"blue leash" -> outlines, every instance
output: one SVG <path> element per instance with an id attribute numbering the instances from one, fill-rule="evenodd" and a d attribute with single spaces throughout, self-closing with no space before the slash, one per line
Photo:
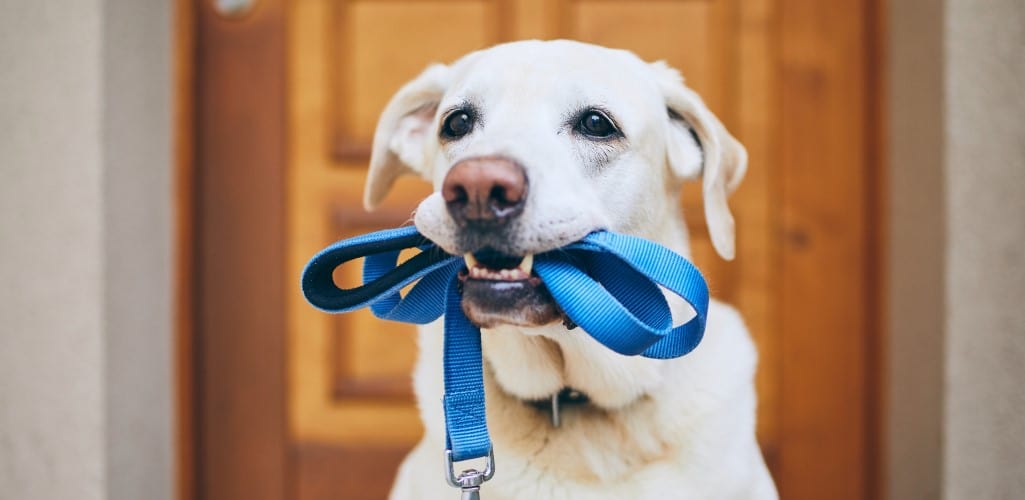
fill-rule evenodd
<path id="1" fill-rule="evenodd" d="M 444 363 L 444 398 L 447 450 L 454 461 L 490 456 L 492 447 L 486 424 L 480 330 L 462 313 L 457 274 L 464 266 L 463 257 L 448 255 L 411 226 L 371 233 L 335 243 L 313 256 L 302 273 L 302 289 L 309 303 L 328 313 L 346 312 L 369 306 L 378 318 L 424 325 L 445 314 Z M 704 332 L 708 303 L 708 287 L 698 270 L 683 257 L 662 246 L 640 238 L 600 230 L 562 248 L 535 256 L 534 269 L 566 316 L 603 345 L 620 354 L 665 359 L 685 355 L 697 346 Z M 364 256 L 363 285 L 342 291 L 333 283 L 332 273 L 337 266 Z M 673 327 L 670 309 L 659 285 L 683 298 L 697 313 L 688 323 Z M 422 252 L 398 265 L 400 250 L 416 247 Z M 412 289 L 402 298 L 399 290 L 414 282 Z"/>

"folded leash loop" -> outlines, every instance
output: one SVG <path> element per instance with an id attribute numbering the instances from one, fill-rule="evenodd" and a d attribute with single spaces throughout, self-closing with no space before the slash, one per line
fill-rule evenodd
<path id="1" fill-rule="evenodd" d="M 607 253 L 618 258 L 620 262 L 642 274 L 653 282 L 664 287 L 687 302 L 695 312 L 695 316 L 687 322 L 664 332 L 660 339 L 641 353 L 644 357 L 660 359 L 674 358 L 687 354 L 697 346 L 704 333 L 709 300 L 707 283 L 693 264 L 672 250 L 640 238 L 605 231 L 590 233 L 580 242 L 572 244 L 568 248 L 578 248 Z"/>
<path id="2" fill-rule="evenodd" d="M 580 268 L 574 267 L 560 257 L 549 260 L 535 260 L 535 270 L 566 315 L 586 332 L 608 348 L 625 355 L 637 355 L 659 340 L 671 327 L 671 317 L 664 296 L 650 281 L 642 281 L 636 278 L 636 273 L 628 271 L 620 273 L 621 280 L 593 277 Z M 631 310 L 628 306 L 631 297 L 644 297 L 653 307 Z M 622 288 L 633 285 L 637 288 L 626 292 L 625 302 L 615 294 L 624 295 Z M 586 300 L 578 299 L 586 294 Z"/>
<path id="3" fill-rule="evenodd" d="M 455 461 L 490 456 L 492 448 L 486 424 L 480 329 L 468 321 L 462 310 L 458 274 L 463 268 L 463 258 L 447 254 L 420 234 L 414 226 L 372 233 L 332 244 L 312 258 L 302 273 L 302 289 L 308 301 L 317 308 L 330 313 L 346 312 L 368 306 L 380 318 L 424 325 L 445 314 L 444 363 L 446 446 Z M 596 341 L 620 354 L 662 359 L 682 356 L 695 348 L 703 337 L 709 298 L 705 281 L 693 264 L 669 249 L 640 238 L 600 230 L 562 248 L 535 256 L 534 269 L 562 311 Z M 364 256 L 363 285 L 347 290 L 336 287 L 332 274 L 339 265 Z M 673 327 L 671 312 L 662 289 L 680 296 L 694 309 L 694 317 L 682 325 Z M 420 248 L 420 253 L 398 265 L 399 252 L 408 248 Z M 416 281 L 404 298 L 399 291 Z"/>
<path id="4" fill-rule="evenodd" d="M 433 271 L 458 262 L 458 258 L 448 255 L 427 240 L 413 226 L 372 233 L 334 243 L 318 253 L 308 262 L 302 274 L 302 289 L 308 302 L 319 309 L 331 313 L 349 312 L 384 301 L 384 305 L 374 307 L 374 314 L 385 319 L 421 323 L 433 321 L 442 314 L 441 310 L 432 318 L 426 319 L 415 314 L 392 313 L 396 318 L 387 317 L 391 309 L 400 301 L 399 290 Z M 341 289 L 336 286 L 333 279 L 334 270 L 345 263 L 366 256 L 363 278 L 363 285 L 352 289 Z M 400 265 L 396 265 L 401 250 L 420 247 L 422 252 Z M 432 279 L 430 285 L 437 285 Z"/>

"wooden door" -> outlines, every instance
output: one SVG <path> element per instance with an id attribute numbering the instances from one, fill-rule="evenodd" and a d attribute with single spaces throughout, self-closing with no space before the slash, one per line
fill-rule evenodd
<path id="1" fill-rule="evenodd" d="M 330 317 L 304 304 L 297 281 L 305 261 L 327 243 L 363 232 L 401 225 L 430 187 L 414 179 L 403 179 L 377 212 L 366 214 L 359 203 L 376 118 L 391 94 L 431 62 L 449 62 L 470 51 L 504 41 L 528 38 L 569 38 L 629 49 L 648 60 L 663 59 L 678 69 L 747 148 L 751 159 L 747 177 L 730 202 L 737 220 L 738 256 L 734 263 L 719 260 L 708 241 L 698 185 L 685 187 L 684 204 L 695 260 L 708 277 L 714 295 L 740 308 L 760 348 L 758 438 L 784 499 L 865 499 L 874 493 L 874 276 L 872 135 L 871 10 L 862 2 L 785 0 L 264 0 L 245 16 L 225 21 L 208 9 L 199 8 L 197 120 L 199 283 L 208 287 L 197 305 L 197 497 L 214 499 L 255 498 L 383 498 L 398 463 L 422 432 L 408 377 L 416 353 L 414 327 L 376 320 L 367 311 Z M 222 109 L 273 122 L 242 129 L 211 109 Z M 270 287 L 240 298 L 260 312 L 245 309 L 223 280 Z M 255 406 L 274 413 L 250 423 L 244 416 L 212 410 Z M 255 244 L 266 245 L 243 263 L 224 251 L 227 246 L 241 252 Z M 246 218 L 251 209 L 263 220 L 218 220 L 217 213 Z M 259 187 L 240 192 L 229 185 L 232 177 Z M 230 328 L 233 323 L 258 332 L 254 340 Z M 258 346 L 232 351 L 234 344 L 255 341 Z M 232 53 L 250 63 L 219 59 Z M 240 96 L 227 88 L 231 85 L 247 86 Z M 356 274 L 337 277 L 355 283 Z"/>

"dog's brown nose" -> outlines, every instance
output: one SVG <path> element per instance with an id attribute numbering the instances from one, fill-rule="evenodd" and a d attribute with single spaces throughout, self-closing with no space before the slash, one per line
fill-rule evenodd
<path id="1" fill-rule="evenodd" d="M 504 224 L 521 213 L 525 203 L 528 185 L 524 169 L 514 161 L 498 157 L 482 157 L 463 160 L 453 166 L 444 179 L 442 193 L 449 213 L 459 225 L 495 226 Z"/>

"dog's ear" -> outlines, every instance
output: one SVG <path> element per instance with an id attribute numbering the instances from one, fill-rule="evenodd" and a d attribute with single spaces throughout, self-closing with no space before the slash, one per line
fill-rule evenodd
<path id="1" fill-rule="evenodd" d="M 713 246 L 722 258 L 732 260 L 735 254 L 734 220 L 727 204 L 727 196 L 735 190 L 744 176 L 747 166 L 747 154 L 745 149 L 726 129 L 695 92 L 685 86 L 679 73 L 660 61 L 651 65 L 666 101 L 668 126 L 667 162 L 673 174 L 682 179 L 695 179 L 701 176 L 706 221 Z"/>
<path id="2" fill-rule="evenodd" d="M 429 179 L 431 165 L 427 158 L 428 142 L 433 136 L 432 124 L 439 102 L 447 88 L 449 71 L 447 66 L 437 64 L 429 67 L 417 77 L 402 87 L 391 99 L 380 116 L 375 132 L 368 174 L 364 194 L 364 206 L 368 210 L 375 208 L 385 196 L 400 175 L 411 173 Z"/>

